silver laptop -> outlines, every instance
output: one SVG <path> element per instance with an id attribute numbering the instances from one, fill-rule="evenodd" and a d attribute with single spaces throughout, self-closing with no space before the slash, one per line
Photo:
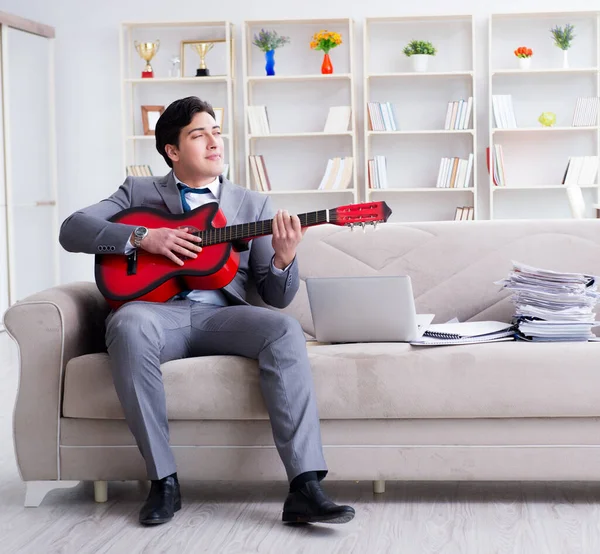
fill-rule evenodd
<path id="1" fill-rule="evenodd" d="M 376 276 L 372 277 L 308 278 L 306 282 L 316 338 L 319 342 L 341 343 L 348 342 L 409 342 L 420 338 L 433 319 L 434 314 L 416 315 L 411 281 L 409 276 Z"/>

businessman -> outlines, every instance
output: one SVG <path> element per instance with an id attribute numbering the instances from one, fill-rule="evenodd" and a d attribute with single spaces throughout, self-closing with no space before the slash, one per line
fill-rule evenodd
<path id="1" fill-rule="evenodd" d="M 246 303 L 246 285 L 251 275 L 264 302 L 279 309 L 288 306 L 298 290 L 299 280 L 296 248 L 304 235 L 298 218 L 284 211 L 274 212 L 269 197 L 232 184 L 222 176 L 224 143 L 212 106 L 196 97 L 186 97 L 170 104 L 156 123 L 156 147 L 172 171 L 164 177 L 129 177 L 112 196 L 73 214 L 62 223 L 59 242 L 68 251 L 95 254 L 130 254 L 135 248 L 166 256 L 175 265 L 182 266 L 186 257 L 202 256 L 201 240 L 183 229 L 137 227 L 107 221 L 118 212 L 134 206 L 147 206 L 173 213 L 187 212 L 208 202 L 217 202 L 229 225 L 272 218 L 273 235 L 254 239 L 247 251 L 241 253 L 239 270 L 232 282 L 221 290 L 186 290 L 164 303 L 130 302 L 110 313 L 107 319 L 106 341 L 114 384 L 129 426 L 145 461 L 151 489 L 138 517 L 144 526 L 170 521 L 182 505 L 175 460 L 170 445 L 164 386 L 159 365 L 173 359 L 206 355 L 238 355 L 258 360 L 262 394 L 269 414 L 275 444 L 290 481 L 289 493 L 283 505 L 282 521 L 344 523 L 355 517 L 353 507 L 337 505 L 326 496 L 320 482 L 328 472 L 322 449 L 319 421 L 304 335 L 298 321 L 284 313 Z"/>

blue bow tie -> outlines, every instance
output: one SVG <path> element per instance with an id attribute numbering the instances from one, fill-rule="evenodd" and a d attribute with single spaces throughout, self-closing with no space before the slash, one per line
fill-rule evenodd
<path id="1" fill-rule="evenodd" d="M 182 206 L 185 212 L 190 211 L 191 209 L 184 195 L 189 192 L 200 194 L 208 194 L 212 192 L 208 187 L 196 188 L 189 187 L 181 183 L 177 183 L 179 188 L 182 202 Z"/>

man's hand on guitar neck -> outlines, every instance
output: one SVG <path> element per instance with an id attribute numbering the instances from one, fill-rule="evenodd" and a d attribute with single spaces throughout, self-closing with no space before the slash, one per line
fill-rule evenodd
<path id="1" fill-rule="evenodd" d="M 290 216 L 286 210 L 279 210 L 273 219 L 272 226 L 273 233 L 272 244 L 275 254 L 273 262 L 276 268 L 283 270 L 293 261 L 296 255 L 296 248 L 302 239 L 306 229 L 302 228 L 299 218 L 296 215 Z"/>
<path id="2" fill-rule="evenodd" d="M 182 229 L 158 228 L 156 229 L 149 229 L 147 236 L 143 238 L 140 244 L 141 248 L 153 254 L 161 254 L 168 258 L 178 265 L 182 266 L 185 262 L 177 255 L 195 259 L 202 248 L 195 243 L 202 242 L 200 238 L 187 232 L 188 228 Z"/>

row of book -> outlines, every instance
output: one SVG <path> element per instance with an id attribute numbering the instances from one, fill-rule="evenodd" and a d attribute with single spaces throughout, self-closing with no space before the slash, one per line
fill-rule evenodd
<path id="1" fill-rule="evenodd" d="M 577 127 L 595 126 L 598 118 L 598 112 L 600 97 L 579 97 L 576 103 L 573 119 L 572 126 Z"/>
<path id="2" fill-rule="evenodd" d="M 457 221 L 474 220 L 474 206 L 464 206 L 462 207 L 458 207 L 456 208 L 454 220 Z"/>
<path id="3" fill-rule="evenodd" d="M 374 158 L 368 161 L 368 186 L 372 189 L 383 189 L 388 188 L 387 179 L 387 169 L 385 156 L 374 156 Z"/>
<path id="4" fill-rule="evenodd" d="M 324 175 L 318 187 L 318 190 L 342 190 L 348 188 L 352 179 L 353 171 L 353 157 L 335 157 L 328 160 Z"/>
<path id="5" fill-rule="evenodd" d="M 448 104 L 444 129 L 447 130 L 464 130 L 469 128 L 472 110 L 473 97 L 469 97 L 468 100 L 461 99 L 461 100 L 450 102 Z"/>
<path id="6" fill-rule="evenodd" d="M 257 105 L 255 106 L 248 106 L 248 121 L 250 129 L 250 134 L 255 135 L 266 135 L 270 134 L 270 126 L 266 106 L 262 105 Z"/>
<path id="7" fill-rule="evenodd" d="M 436 185 L 436 188 L 468 188 L 470 183 L 473 164 L 473 154 L 471 153 L 467 159 L 461 159 L 457 157 L 451 158 L 442 158 L 440 163 Z"/>
<path id="8" fill-rule="evenodd" d="M 573 156 L 568 159 L 567 167 L 561 184 L 570 185 L 590 185 L 595 184 L 597 172 L 598 172 L 598 156 Z"/>
<path id="9" fill-rule="evenodd" d="M 367 106 L 369 118 L 369 130 L 376 131 L 397 131 L 399 128 L 396 115 L 395 108 L 390 102 L 383 103 L 375 102 L 368 102 Z"/>
<path id="10" fill-rule="evenodd" d="M 249 155 L 249 161 L 251 170 L 256 188 L 256 190 L 263 191 L 271 191 L 271 185 L 263 155 Z"/>
<path id="11" fill-rule="evenodd" d="M 150 165 L 127 165 L 126 168 L 126 176 L 152 176 L 153 174 Z"/>
<path id="12" fill-rule="evenodd" d="M 512 99 L 512 95 L 492 95 L 492 105 L 496 128 L 509 129 L 517 128 L 517 125 L 514 110 Z"/>
<path id="13" fill-rule="evenodd" d="M 329 108 L 323 131 L 324 133 L 341 133 L 345 132 L 349 129 L 351 118 L 351 106 L 333 106 Z M 258 105 L 254 106 L 248 106 L 248 119 L 250 130 L 250 134 L 258 136 L 268 135 L 271 133 L 269 119 L 267 112 L 267 107 L 263 105 Z"/>
<path id="14" fill-rule="evenodd" d="M 504 167 L 504 160 L 502 146 L 503 145 L 497 144 L 493 145 L 493 154 L 490 160 L 490 154 L 492 150 L 488 147 L 486 151 L 487 164 L 488 172 L 492 171 L 492 176 L 494 185 L 499 186 L 506 186 L 505 172 Z"/>

